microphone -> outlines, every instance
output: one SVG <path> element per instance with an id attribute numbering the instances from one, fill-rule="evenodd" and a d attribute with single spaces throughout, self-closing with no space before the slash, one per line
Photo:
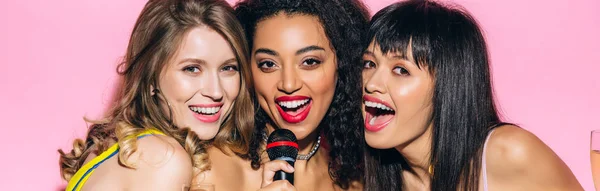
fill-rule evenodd
<path id="1" fill-rule="evenodd" d="M 266 151 L 271 161 L 272 160 L 283 160 L 287 162 L 293 167 L 295 162 L 298 154 L 298 146 L 296 137 L 292 131 L 285 129 L 277 129 L 272 132 L 268 138 L 267 143 Z M 294 182 L 294 178 L 293 173 L 287 173 L 281 170 L 280 170 L 275 173 L 274 180 L 288 180 L 293 186 Z"/>

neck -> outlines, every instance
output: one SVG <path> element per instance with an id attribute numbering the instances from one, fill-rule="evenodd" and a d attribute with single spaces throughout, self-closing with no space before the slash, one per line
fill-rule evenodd
<path id="1" fill-rule="evenodd" d="M 424 133 L 405 144 L 400 145 L 396 147 L 396 150 L 402 154 L 413 171 L 415 171 L 411 173 L 422 182 L 429 182 L 430 178 L 432 174 L 429 173 L 429 168 L 431 164 L 430 160 L 431 156 L 432 140 L 432 132 L 433 126 L 431 123 L 427 128 Z"/>

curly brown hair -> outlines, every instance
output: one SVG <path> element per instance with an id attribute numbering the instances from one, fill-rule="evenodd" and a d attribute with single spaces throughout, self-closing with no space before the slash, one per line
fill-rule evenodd
<path id="1" fill-rule="evenodd" d="M 320 123 L 322 133 L 325 137 L 326 144 L 329 148 L 329 173 L 337 185 L 345 189 L 349 187 L 352 182 L 361 181 L 363 177 L 362 168 L 362 163 L 364 144 L 364 139 L 362 126 L 364 125 L 360 107 L 362 99 L 362 84 L 361 80 L 362 70 L 361 60 L 364 49 L 364 42 L 368 41 L 367 37 L 369 14 L 367 8 L 360 0 L 243 0 L 236 5 L 236 15 L 244 27 L 249 44 L 253 47 L 253 39 L 257 24 L 262 21 L 281 13 L 292 15 L 298 14 L 318 17 L 337 59 L 337 71 L 338 77 L 333 100 L 326 115 Z M 256 129 L 250 147 L 249 157 L 253 168 L 258 168 L 261 162 L 260 155 L 260 146 L 266 125 L 270 119 L 263 109 L 257 109 L 255 120 Z"/>

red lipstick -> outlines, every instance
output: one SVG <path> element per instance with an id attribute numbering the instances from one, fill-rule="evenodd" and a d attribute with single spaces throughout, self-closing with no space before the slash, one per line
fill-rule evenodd
<path id="1" fill-rule="evenodd" d="M 304 96 L 282 96 L 275 99 L 277 109 L 281 116 L 286 122 L 291 123 L 300 123 L 306 119 L 310 111 L 312 105 L 312 101 L 310 97 Z"/>

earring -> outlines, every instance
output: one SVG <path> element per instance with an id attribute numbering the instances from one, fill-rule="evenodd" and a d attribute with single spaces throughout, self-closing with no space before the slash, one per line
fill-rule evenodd
<path id="1" fill-rule="evenodd" d="M 434 168 L 432 164 L 430 164 L 428 168 L 428 171 L 430 175 L 433 175 L 434 171 Z"/>

